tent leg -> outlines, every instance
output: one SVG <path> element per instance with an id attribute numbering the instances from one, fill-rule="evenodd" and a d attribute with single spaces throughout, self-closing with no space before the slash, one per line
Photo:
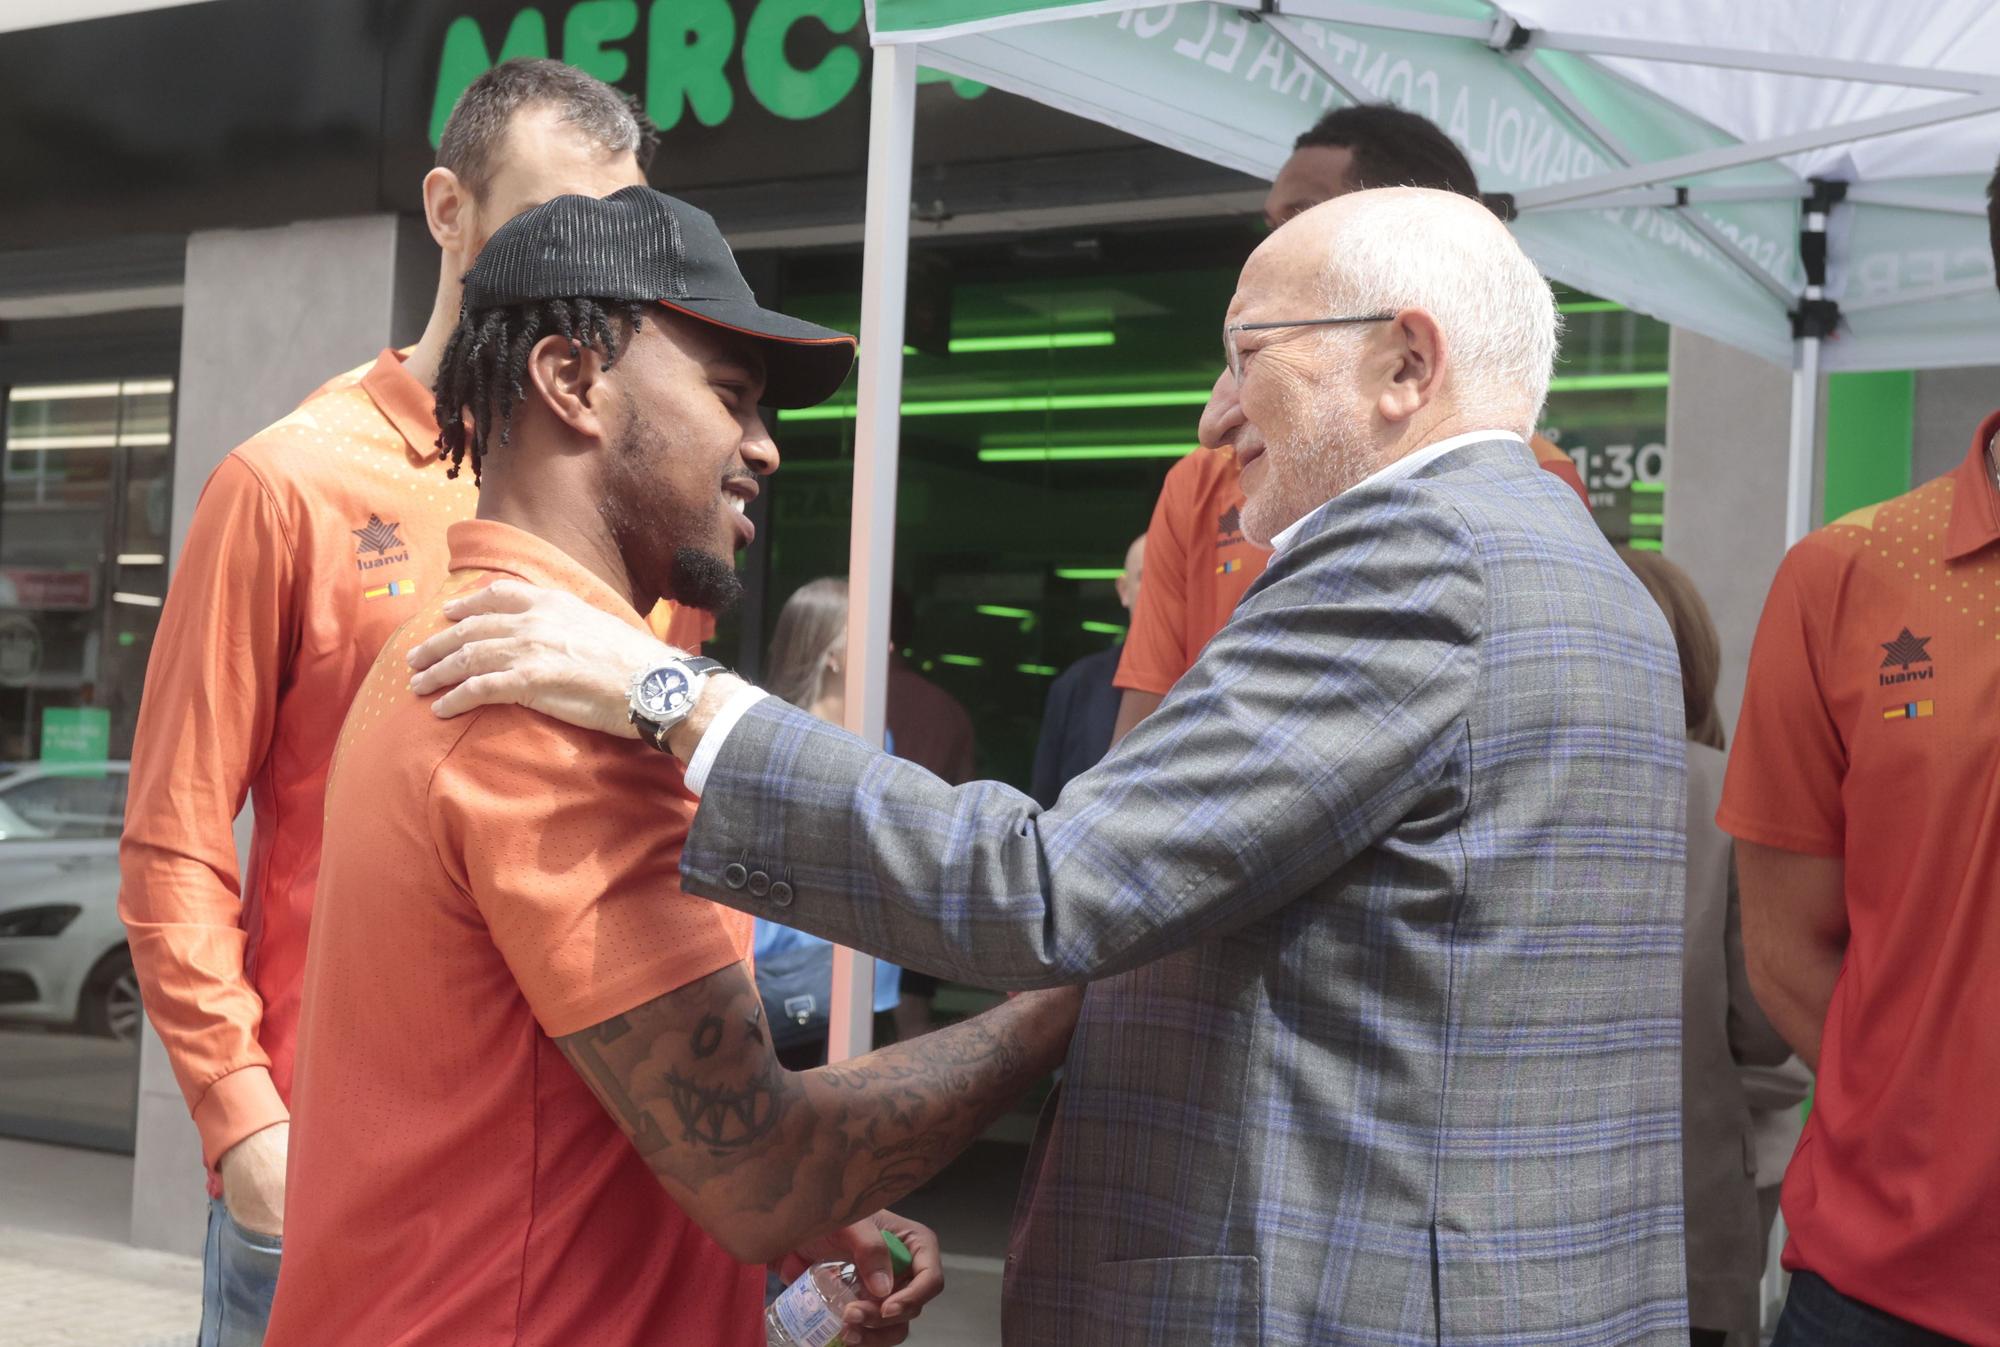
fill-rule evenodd
<path id="1" fill-rule="evenodd" d="M 917 48 L 887 45 L 874 49 L 867 181 L 859 379 L 850 550 L 846 682 L 846 728 L 872 744 L 884 741 L 898 467 L 902 365 L 909 236 Z M 839 1061 L 868 1052 L 872 1037 L 874 959 L 838 946 L 834 952 L 828 1060 Z"/>
<path id="2" fill-rule="evenodd" d="M 1792 385 L 1786 507 L 1786 541 L 1788 549 L 1811 531 L 1814 476 L 1816 460 L 1820 338 L 1804 335 L 1797 340 Z"/>

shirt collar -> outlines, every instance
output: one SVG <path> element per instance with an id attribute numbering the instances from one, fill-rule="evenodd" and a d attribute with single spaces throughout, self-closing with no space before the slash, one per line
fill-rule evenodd
<path id="1" fill-rule="evenodd" d="M 447 531 L 451 571 L 495 571 L 542 587 L 567 591 L 638 629 L 647 630 L 647 624 L 625 596 L 619 594 L 593 572 L 547 539 L 497 520 L 475 519 L 453 523 Z"/>
<path id="2" fill-rule="evenodd" d="M 412 465 L 425 466 L 436 462 L 439 456 L 434 396 L 405 368 L 406 353 L 384 348 L 373 366 L 362 378 L 361 383 L 379 409 L 405 439 Z"/>
<path id="3" fill-rule="evenodd" d="M 1975 433 L 1967 457 L 1953 473 L 1955 479 L 1950 519 L 1946 535 L 1945 556 L 1947 560 L 1956 560 L 2000 540 L 2000 491 L 1996 489 L 1986 450 L 2000 428 L 2000 411 L 1995 411 L 1983 421 Z"/>
<path id="4" fill-rule="evenodd" d="M 1507 440 L 1521 445 L 1526 443 L 1519 434 L 1508 431 L 1491 429 L 1471 431 L 1424 446 L 1377 470 L 1347 489 L 1351 492 L 1362 487 L 1390 482 L 1413 475 L 1431 462 L 1450 452 L 1473 444 Z M 1308 521 L 1318 513 L 1317 509 L 1308 512 L 1272 539 L 1273 552 L 1283 551 L 1292 543 Z"/>

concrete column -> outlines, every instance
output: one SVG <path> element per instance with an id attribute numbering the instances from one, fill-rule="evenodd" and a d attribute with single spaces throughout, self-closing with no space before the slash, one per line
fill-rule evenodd
<path id="1" fill-rule="evenodd" d="M 1774 571 L 1784 553 L 1786 475 L 1791 371 L 1707 338 L 1677 328 L 1670 339 L 1670 382 L 1667 419 L 1668 473 L 1663 552 L 1690 574 L 1712 612 L 1721 636 L 1722 664 L 1716 699 L 1726 728 L 1733 730 L 1740 707 L 1750 647 Z M 1822 429 L 1815 480 L 1815 519 L 1824 461 L 1825 392 L 1822 380 L 1820 423 Z"/>
<path id="2" fill-rule="evenodd" d="M 2000 367 L 1969 367 L 1918 372 L 1915 386 L 1912 482 L 1917 485 L 1955 469 L 1966 457 L 1973 433 L 1987 414 L 2000 406 Z"/>
<path id="3" fill-rule="evenodd" d="M 428 316 L 436 282 L 437 252 L 420 221 L 383 215 L 301 223 L 269 230 L 199 232 L 188 239 L 176 420 L 172 538 L 177 558 L 195 505 L 211 472 L 233 447 L 287 412 L 329 377 L 370 360 L 384 345 L 414 342 Z M 198 1255 L 202 1246 L 206 1201 L 198 1138 L 162 1047 L 149 1026 L 141 1052 L 131 1231 L 134 1244 Z M 238 821 L 239 862 L 248 845 L 248 809 Z"/>

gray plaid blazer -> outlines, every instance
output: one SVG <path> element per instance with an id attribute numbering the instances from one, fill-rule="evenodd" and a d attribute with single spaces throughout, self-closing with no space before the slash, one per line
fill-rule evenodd
<path id="1" fill-rule="evenodd" d="M 986 987 L 1092 984 L 1020 1204 L 1006 1287 L 1005 1339 L 1016 1347 L 1199 1344 L 1685 1344 L 1678 1050 L 1684 831 L 1684 722 L 1676 656 L 1663 618 L 1570 493 L 1515 444 L 1495 441 L 1452 451 L 1407 479 L 1350 490 L 1314 514 L 1155 714 L 1049 808 L 992 781 L 954 788 L 771 698 L 737 724 L 714 765 L 682 859 L 688 890 L 899 962 Z"/>

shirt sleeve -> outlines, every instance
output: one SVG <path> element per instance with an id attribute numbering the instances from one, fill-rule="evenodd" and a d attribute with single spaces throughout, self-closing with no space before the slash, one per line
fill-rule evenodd
<path id="1" fill-rule="evenodd" d="M 510 706 L 486 709 L 434 774 L 428 800 L 434 836 L 445 868 L 473 901 L 537 1021 L 552 1038 L 578 1032 L 748 958 L 753 937 L 748 919 L 682 892 L 677 867 L 695 800 L 684 787 L 678 762 L 644 745 L 582 731 Z"/>
<path id="2" fill-rule="evenodd" d="M 1167 475 L 1147 530 L 1144 575 L 1114 682 L 1117 688 L 1165 696 L 1189 666 L 1183 634 L 1188 620 L 1187 578 L 1189 550 L 1190 485 L 1195 481 L 1192 456 L 1179 462 Z"/>
<path id="3" fill-rule="evenodd" d="M 1530 437 L 1530 444 L 1539 465 L 1546 471 L 1556 476 L 1572 489 L 1587 508 L 1590 504 L 1589 492 L 1573 460 L 1551 441 L 1537 434 Z"/>
<path id="4" fill-rule="evenodd" d="M 1831 857 L 1844 855 L 1845 825 L 1842 790 L 1847 764 L 1846 744 L 1827 703 L 1822 678 L 1822 644 L 1817 615 L 1827 609 L 1830 593 L 1814 601 L 1815 582 L 1830 561 L 1816 554 L 1813 539 L 1793 548 L 1778 568 L 1752 647 L 1742 708 L 1717 818 L 1718 826 L 1739 839 L 1796 852 Z"/>
<path id="5" fill-rule="evenodd" d="M 203 491 L 165 601 L 147 672 L 132 754 L 129 800 L 121 848 L 120 908 L 145 1003 L 201 1135 L 205 1159 L 211 1167 L 235 1142 L 289 1116 L 269 1074 L 269 1058 L 257 1042 L 264 1007 L 244 968 L 246 939 L 233 824 L 270 749 L 282 676 L 297 637 L 294 550 L 281 510 L 255 470 L 233 455 L 218 467 Z"/>

